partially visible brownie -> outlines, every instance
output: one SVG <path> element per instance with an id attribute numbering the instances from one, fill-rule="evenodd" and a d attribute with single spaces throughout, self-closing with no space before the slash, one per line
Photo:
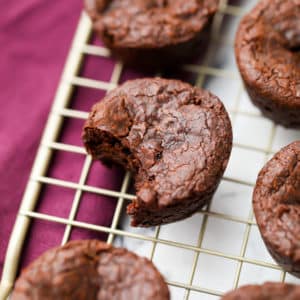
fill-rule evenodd
<path id="1" fill-rule="evenodd" d="M 206 46 L 208 38 L 208 32 L 205 30 L 210 22 L 218 7 L 219 0 L 85 0 L 85 7 L 93 22 L 93 28 L 107 47 L 111 50 L 114 55 L 123 60 L 126 64 L 142 67 L 152 68 L 156 66 L 174 66 L 191 58 L 198 55 L 202 47 Z"/>
<path id="2" fill-rule="evenodd" d="M 289 272 L 300 278 L 300 141 L 296 141 L 279 151 L 264 167 L 261 171 L 258 177 L 253 196 L 253 206 L 258 226 L 264 241 L 270 253 L 285 271 Z"/>
<path id="3" fill-rule="evenodd" d="M 290 284 L 282 283 L 269 282 L 262 285 L 247 285 L 239 288 L 229 293 L 222 297 L 222 300 L 300 300 L 300 286 Z"/>
<path id="4" fill-rule="evenodd" d="M 261 111 L 265 116 L 271 119 L 275 122 L 288 127 L 300 128 L 300 1 L 274 0 L 261 0 L 252 11 L 243 18 L 239 26 L 236 37 L 235 50 L 238 65 L 248 93 L 252 101 Z"/>
<path id="5" fill-rule="evenodd" d="M 231 124 L 225 108 L 217 97 L 208 92 L 177 80 L 169 80 L 158 78 L 129 81 L 111 92 L 101 101 L 94 106 L 84 127 L 83 140 L 87 150 L 93 157 L 107 163 L 117 163 L 134 173 L 137 196 L 127 207 L 128 214 L 132 216 L 132 226 L 152 226 L 180 220 L 191 215 L 208 203 L 215 191 L 228 162 L 232 145 L 232 137 Z"/>
<path id="6" fill-rule="evenodd" d="M 148 259 L 139 257 L 133 253 L 121 248 L 115 248 L 103 242 L 95 240 L 88 240 L 84 241 L 76 241 L 70 242 L 63 246 L 49 250 L 28 266 L 22 273 L 17 281 L 10 300 L 72 300 L 119 300 L 121 299 L 166 300 L 170 299 L 168 288 L 161 275 Z"/>

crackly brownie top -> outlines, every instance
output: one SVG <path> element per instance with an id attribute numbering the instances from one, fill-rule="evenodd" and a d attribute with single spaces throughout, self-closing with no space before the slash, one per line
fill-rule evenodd
<path id="1" fill-rule="evenodd" d="M 124 299 L 169 300 L 169 294 L 168 289 L 163 279 L 151 262 L 144 258 L 139 257 L 133 253 L 121 248 L 115 248 L 105 243 L 95 240 L 75 241 L 69 243 L 64 246 L 49 250 L 32 263 L 21 275 L 17 282 L 12 295 L 12 300 L 32 300 L 36 299 L 53 300 L 72 299 L 83 300 L 113 300 Z"/>
<path id="2" fill-rule="evenodd" d="M 123 148 L 128 149 L 129 159 L 127 167 L 138 173 L 136 179 L 137 197 L 146 205 L 154 207 L 175 204 L 184 199 L 212 191 L 218 182 L 227 164 L 231 149 L 232 137 L 230 120 L 224 107 L 217 97 L 206 91 L 177 80 L 169 80 L 158 78 L 152 79 L 141 79 L 129 81 L 111 92 L 101 101 L 94 106 L 84 129 L 83 140 L 88 143 L 91 135 L 98 134 L 94 131 L 107 132 L 121 143 Z M 98 145 L 87 145 L 88 150 Z"/>
<path id="3" fill-rule="evenodd" d="M 266 165 L 260 173 L 258 178 L 254 193 L 253 202 L 256 218 L 262 234 L 267 243 L 273 247 L 277 252 L 289 257 L 294 261 L 300 262 L 300 141 L 297 141 L 284 148 L 275 155 Z"/>
<path id="4" fill-rule="evenodd" d="M 110 43 L 113 47 L 142 47 L 157 48 L 182 42 L 192 39 L 196 34 L 200 32 L 207 23 L 210 16 L 216 12 L 219 0 L 85 0 L 85 6 L 87 11 L 94 21 L 94 29 L 102 34 Z"/>
<path id="5" fill-rule="evenodd" d="M 250 285 L 244 286 L 225 295 L 221 300 L 296 300 L 300 299 L 300 287 L 296 285 L 289 284 L 283 283 L 275 283 L 269 282 L 262 285 Z"/>
<path id="6" fill-rule="evenodd" d="M 236 38 L 236 53 L 237 59 L 242 76 L 249 86 L 261 94 L 271 98 L 278 103 L 290 107 L 295 107 L 300 108 L 300 0 L 262 0 L 253 10 L 242 19 Z"/>

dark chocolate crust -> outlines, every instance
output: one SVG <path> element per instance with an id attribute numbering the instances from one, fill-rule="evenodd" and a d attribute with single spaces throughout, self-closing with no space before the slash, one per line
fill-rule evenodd
<path id="1" fill-rule="evenodd" d="M 126 64 L 142 67 L 154 67 L 169 66 L 183 62 L 198 54 L 201 48 L 207 44 L 207 33 L 205 29 L 210 22 L 218 7 L 219 0 L 104 0 L 85 0 L 85 6 L 88 13 L 92 19 L 94 31 L 98 34 L 106 46 L 111 50 L 114 55 L 123 60 Z"/>
<path id="2" fill-rule="evenodd" d="M 253 206 L 258 226 L 264 241 L 270 253 L 277 262 L 285 270 L 300 278 L 300 140 L 287 146 L 278 152 L 265 166 L 261 171 L 258 177 L 253 196 Z"/>
<path id="3" fill-rule="evenodd" d="M 268 282 L 262 285 L 247 285 L 239 288 L 223 296 L 222 300 L 300 300 L 300 286 L 290 284 L 282 283 Z"/>
<path id="4" fill-rule="evenodd" d="M 253 102 L 262 112 L 267 117 L 278 123 L 288 127 L 300 128 L 300 1 L 296 0 L 262 0 L 252 11 L 243 18 L 238 29 L 236 37 L 235 50 L 237 62 L 248 93 Z"/>
<path id="5" fill-rule="evenodd" d="M 85 125 L 83 133 L 83 140 L 87 150 L 94 158 L 107 162 L 112 162 L 120 164 L 135 174 L 135 184 L 137 197 L 127 208 L 128 214 L 132 216 L 132 226 L 152 226 L 172 222 L 189 216 L 208 203 L 216 189 L 227 165 L 232 145 L 232 133 L 230 121 L 224 106 L 217 97 L 208 92 L 177 80 L 169 80 L 158 78 L 129 81 L 108 94 L 105 98 L 94 106 Z"/>
<path id="6" fill-rule="evenodd" d="M 95 240 L 88 240 L 84 241 L 76 241 L 70 242 L 63 246 L 49 250 L 32 263 L 28 268 L 23 271 L 20 277 L 17 281 L 12 295 L 11 300 L 32 300 L 36 299 L 51 300 L 64 300 L 68 299 L 85 300 L 107 300 L 130 299 L 141 299 L 150 300 L 154 299 L 165 300 L 170 300 L 168 288 L 161 275 L 148 259 L 139 257 L 135 254 L 123 248 L 114 248 L 106 243 Z"/>

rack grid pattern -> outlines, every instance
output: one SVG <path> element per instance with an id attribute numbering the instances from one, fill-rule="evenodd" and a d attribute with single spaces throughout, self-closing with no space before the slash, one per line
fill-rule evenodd
<path id="1" fill-rule="evenodd" d="M 41 142 L 9 243 L 0 288 L 0 299 L 5 299 L 8 295 L 13 286 L 24 241 L 26 237 L 31 220 L 36 219 L 63 224 L 65 228 L 61 243 L 65 244 L 69 240 L 72 228 L 80 228 L 107 233 L 107 243 L 113 243 L 117 237 L 140 240 L 151 245 L 149 258 L 153 259 L 159 245 L 164 245 L 179 248 L 185 251 L 192 251 L 194 255 L 187 281 L 181 282 L 167 279 L 168 286 L 183 289 L 183 299 L 191 299 L 194 292 L 214 298 L 222 295 L 223 291 L 196 284 L 195 280 L 200 254 L 207 254 L 214 258 L 224 258 L 237 262 L 231 288 L 236 288 L 240 283 L 242 267 L 246 263 L 281 271 L 280 280 L 285 281 L 286 275 L 275 263 L 265 260 L 249 258 L 246 254 L 251 228 L 256 226 L 251 209 L 248 217 L 242 217 L 215 210 L 210 205 L 198 213 L 202 216 L 202 220 L 196 244 L 191 244 L 172 240 L 160 236 L 161 226 L 155 228 L 153 235 L 147 235 L 120 228 L 122 213 L 127 201 L 133 200 L 134 195 L 129 192 L 130 182 L 130 173 L 125 173 L 120 190 L 111 190 L 92 186 L 87 184 L 87 180 L 92 164 L 92 160 L 82 147 L 56 141 L 61 131 L 64 118 L 68 118 L 84 120 L 89 116 L 87 112 L 70 108 L 69 104 L 73 90 L 77 87 L 83 87 L 109 91 L 118 85 L 124 68 L 120 62 L 116 62 L 110 79 L 106 82 L 79 76 L 81 66 L 86 56 L 97 56 L 108 59 L 110 52 L 106 48 L 89 43 L 92 31 L 90 20 L 83 11 L 73 42 Z M 224 68 L 213 67 L 210 63 L 214 48 L 223 45 L 232 46 L 232 38 L 220 34 L 223 25 L 223 19 L 227 16 L 239 17 L 245 13 L 245 7 L 229 4 L 227 0 L 221 1 L 219 12 L 215 16 L 211 31 L 211 42 L 205 58 L 201 65 L 183 65 L 183 71 L 193 73 L 196 77 L 195 85 L 204 86 L 208 77 L 223 78 L 237 82 L 236 94 L 228 108 L 234 128 L 240 116 L 263 119 L 259 113 L 252 109 L 241 109 L 242 94 L 245 92 L 237 71 Z M 241 246 L 237 255 L 206 247 L 203 242 L 209 219 L 211 217 L 227 222 L 244 225 L 244 231 L 241 242 Z M 76 215 L 84 192 L 92 193 L 111 197 L 117 199 L 117 202 L 111 225 L 108 227 L 76 220 Z M 35 211 L 40 195 L 42 185 L 51 185 L 75 190 L 74 197 L 68 218 L 64 218 Z M 54 151 L 61 151 L 79 154 L 84 156 L 84 162 L 78 183 L 46 176 L 50 161 Z M 275 142 L 278 131 L 284 130 L 270 123 L 268 140 L 264 141 L 264 146 L 249 144 L 242 138 L 236 137 L 234 141 L 234 149 L 244 150 L 248 153 L 254 152 L 259 154 L 264 163 L 277 149 Z M 254 184 L 254 180 L 236 176 L 236 169 L 227 171 L 222 181 L 237 185 L 252 188 Z"/>

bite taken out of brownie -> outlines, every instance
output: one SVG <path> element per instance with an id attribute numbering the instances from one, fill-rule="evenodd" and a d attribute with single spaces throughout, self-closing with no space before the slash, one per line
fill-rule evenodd
<path id="1" fill-rule="evenodd" d="M 84 126 L 82 138 L 87 150 L 95 159 L 107 163 L 117 163 L 134 174 L 136 193 L 136 197 L 127 207 L 127 212 L 132 218 L 132 226 L 151 226 L 173 222 L 188 217 L 200 209 L 210 201 L 219 183 L 228 162 L 232 146 L 232 135 L 231 124 L 227 113 L 222 103 L 217 97 L 206 91 L 177 80 L 168 80 L 160 78 L 130 80 L 109 93 L 98 103 L 94 105 L 87 121 Z"/>

